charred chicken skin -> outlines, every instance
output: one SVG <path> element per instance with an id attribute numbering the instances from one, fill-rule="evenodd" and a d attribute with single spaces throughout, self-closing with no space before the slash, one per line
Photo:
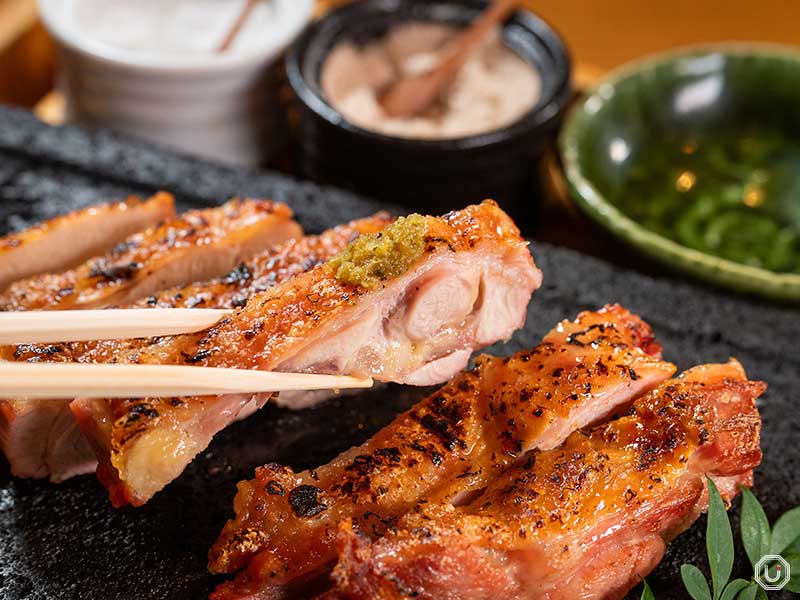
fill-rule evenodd
<path id="1" fill-rule="evenodd" d="M 174 217 L 174 198 L 169 194 L 161 192 L 147 200 L 131 197 L 124 201 L 91 207 L 52 219 L 23 231 L 0 237 L 0 291 L 15 281 L 43 273 L 54 273 L 76 266 L 90 258 L 102 255 L 131 235 Z"/>
<path id="2" fill-rule="evenodd" d="M 205 332 L 153 340 L 149 346 L 115 356 L 113 360 L 141 363 L 172 364 L 370 376 L 379 380 L 421 384 L 441 383 L 463 368 L 473 350 L 507 337 L 523 324 L 531 295 L 542 279 L 525 242 L 510 218 L 491 201 L 440 217 L 415 216 L 399 220 L 378 235 L 360 237 L 335 259 L 250 298 L 246 306 Z M 142 504 L 182 472 L 187 463 L 228 423 L 267 400 L 270 394 L 193 398 L 149 398 L 133 400 L 78 400 L 71 404 L 80 426 L 96 448 L 99 461 L 98 474 L 115 504 Z"/>
<path id="3" fill-rule="evenodd" d="M 0 310 L 52 310 L 97 308 L 127 304 L 160 290 L 177 285 L 224 275 L 243 260 L 273 245 L 302 235 L 301 229 L 292 219 L 292 211 L 285 205 L 268 201 L 233 200 L 220 207 L 191 211 L 131 236 L 103 256 L 93 258 L 76 268 L 62 273 L 42 275 L 13 283 L 0 297 Z"/>
<path id="4" fill-rule="evenodd" d="M 460 376 L 398 418 L 362 446 L 356 447 L 316 470 L 295 474 L 291 469 L 273 464 L 258 469 L 255 480 L 240 483 L 234 506 L 236 517 L 229 521 L 210 553 L 210 569 L 214 572 L 241 572 L 235 581 L 221 586 L 214 598 L 279 597 L 290 586 L 324 572 L 335 557 L 334 541 L 339 523 L 348 518 L 367 535 L 378 536 L 422 500 L 461 504 L 533 448 L 550 449 L 560 444 L 575 429 L 590 424 L 668 379 L 676 371 L 674 365 L 660 360 L 660 349 L 647 323 L 617 305 L 581 314 L 573 321 L 565 321 L 548 333 L 537 348 L 503 359 L 482 355 L 473 370 Z"/>
<path id="5" fill-rule="evenodd" d="M 332 258 L 360 235 L 380 233 L 393 219 L 387 213 L 381 212 L 369 217 L 357 220 L 329 229 L 321 234 L 294 238 L 273 247 L 238 265 L 225 275 L 217 279 L 195 283 L 165 290 L 142 299 L 132 305 L 135 307 L 182 308 L 240 308 L 246 305 L 249 298 L 297 275 L 308 271 Z"/>
<path id="6" fill-rule="evenodd" d="M 637 400 L 628 416 L 571 435 L 563 446 L 547 451 L 533 451 L 519 464 L 492 481 L 484 492 L 463 507 L 442 503 L 420 503 L 380 540 L 373 541 L 355 529 L 351 521 L 342 524 L 338 545 L 340 556 L 332 576 L 333 590 L 323 596 L 328 599 L 482 599 L 507 598 L 556 600 L 621 598 L 659 563 L 667 542 L 691 525 L 707 505 L 706 477 L 711 477 L 727 502 L 737 494 L 739 485 L 751 485 L 752 471 L 760 462 L 760 419 L 755 402 L 766 386 L 746 379 L 742 366 L 734 362 L 695 368 Z"/>

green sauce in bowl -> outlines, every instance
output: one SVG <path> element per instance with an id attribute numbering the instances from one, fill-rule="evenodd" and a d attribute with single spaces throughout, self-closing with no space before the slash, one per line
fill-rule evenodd
<path id="1" fill-rule="evenodd" d="M 716 46 L 667 54 L 623 67 L 598 84 L 569 114 L 559 138 L 566 177 L 576 202 L 589 217 L 624 242 L 666 264 L 713 283 L 777 299 L 800 301 L 800 52 L 790 48 L 741 44 Z"/>
<path id="2" fill-rule="evenodd" d="M 638 193 L 619 193 L 617 204 L 625 213 L 645 227 L 688 247 L 733 261 L 778 272 L 800 273 L 800 144 L 777 130 L 753 130 L 698 142 L 690 136 L 680 140 L 671 140 L 656 151 L 642 151 L 628 173 L 624 186 Z"/>

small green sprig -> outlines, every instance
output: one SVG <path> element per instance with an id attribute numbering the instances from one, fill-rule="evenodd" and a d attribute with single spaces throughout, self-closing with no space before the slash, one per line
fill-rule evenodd
<path id="1" fill-rule="evenodd" d="M 713 481 L 708 478 L 708 492 L 709 500 L 706 533 L 706 547 L 711 573 L 711 586 L 698 566 L 687 564 L 681 566 L 681 578 L 688 593 L 693 600 L 767 600 L 767 594 L 754 580 L 730 579 L 734 558 L 733 534 L 723 499 Z M 771 529 L 763 508 L 750 490 L 742 486 L 742 501 L 740 534 L 745 551 L 753 568 L 762 557 L 769 554 L 782 556 L 789 564 L 792 576 L 783 590 L 800 593 L 800 507 L 791 509 L 779 518 Z M 644 580 L 641 600 L 655 600 L 654 593 Z"/>

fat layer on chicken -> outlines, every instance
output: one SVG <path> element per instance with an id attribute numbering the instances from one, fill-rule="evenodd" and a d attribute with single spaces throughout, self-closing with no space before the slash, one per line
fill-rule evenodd
<path id="1" fill-rule="evenodd" d="M 528 301 L 542 278 L 515 224 L 494 202 L 489 201 L 440 217 L 419 217 L 420 254 L 406 269 L 369 288 L 343 280 L 327 263 L 251 298 L 245 307 L 206 332 L 164 338 L 119 359 L 140 363 L 175 364 L 369 376 L 375 379 L 424 385 L 443 382 L 465 366 L 473 350 L 507 337 L 524 322 Z M 259 395 L 123 400 L 77 400 L 71 405 L 83 430 L 92 441 L 99 457 L 98 476 L 109 489 L 113 504 L 141 504 L 181 473 L 188 462 L 208 444 L 214 434 L 244 411 L 252 410 L 270 396 Z M 363 248 L 364 237 L 353 243 Z M 387 229 L 384 240 L 394 235 Z"/>
<path id="2" fill-rule="evenodd" d="M 674 365 L 660 360 L 660 348 L 647 324 L 617 304 L 598 311 L 581 313 L 574 321 L 564 321 L 547 334 L 539 346 L 504 359 L 482 355 L 473 370 L 463 374 L 398 418 L 364 444 L 345 453 L 320 468 L 296 474 L 290 469 L 273 463 L 259 469 L 254 480 L 240 483 L 234 506 L 236 517 L 228 522 L 209 555 L 211 572 L 243 571 L 228 589 L 233 596 L 272 590 L 278 596 L 280 587 L 312 577 L 327 567 L 335 555 L 334 544 L 338 523 L 349 518 L 366 534 L 378 536 L 422 499 L 461 504 L 530 449 L 557 447 L 572 431 L 595 421 L 669 378 L 676 371 Z"/>
<path id="3" fill-rule="evenodd" d="M 101 255 L 132 234 L 174 217 L 174 198 L 169 194 L 161 192 L 146 200 L 131 197 L 124 201 L 94 206 L 52 219 L 20 232 L 0 237 L 0 291 L 15 281 L 44 273 L 54 273 L 76 266 L 92 257 Z"/>

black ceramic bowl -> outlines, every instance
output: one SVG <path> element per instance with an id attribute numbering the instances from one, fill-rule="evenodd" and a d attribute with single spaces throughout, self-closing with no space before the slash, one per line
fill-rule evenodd
<path id="1" fill-rule="evenodd" d="M 392 137 L 364 129 L 349 122 L 327 101 L 320 87 L 321 68 L 333 47 L 346 40 L 362 45 L 386 34 L 390 28 L 407 21 L 439 22 L 463 27 L 470 23 L 487 4 L 479 0 L 366 0 L 337 9 L 309 27 L 289 52 L 287 66 L 289 80 L 300 102 L 299 136 L 301 155 L 299 162 L 303 175 L 314 180 L 335 183 L 379 199 L 430 212 L 441 212 L 486 198 L 494 198 L 518 218 L 530 221 L 539 188 L 541 158 L 553 142 L 570 94 L 570 62 L 566 49 L 557 34 L 541 18 L 522 10 L 506 22 L 503 31 L 504 43 L 536 68 L 541 78 L 541 96 L 539 102 L 519 120 L 509 126 L 482 134 L 455 139 L 421 140 Z"/>

